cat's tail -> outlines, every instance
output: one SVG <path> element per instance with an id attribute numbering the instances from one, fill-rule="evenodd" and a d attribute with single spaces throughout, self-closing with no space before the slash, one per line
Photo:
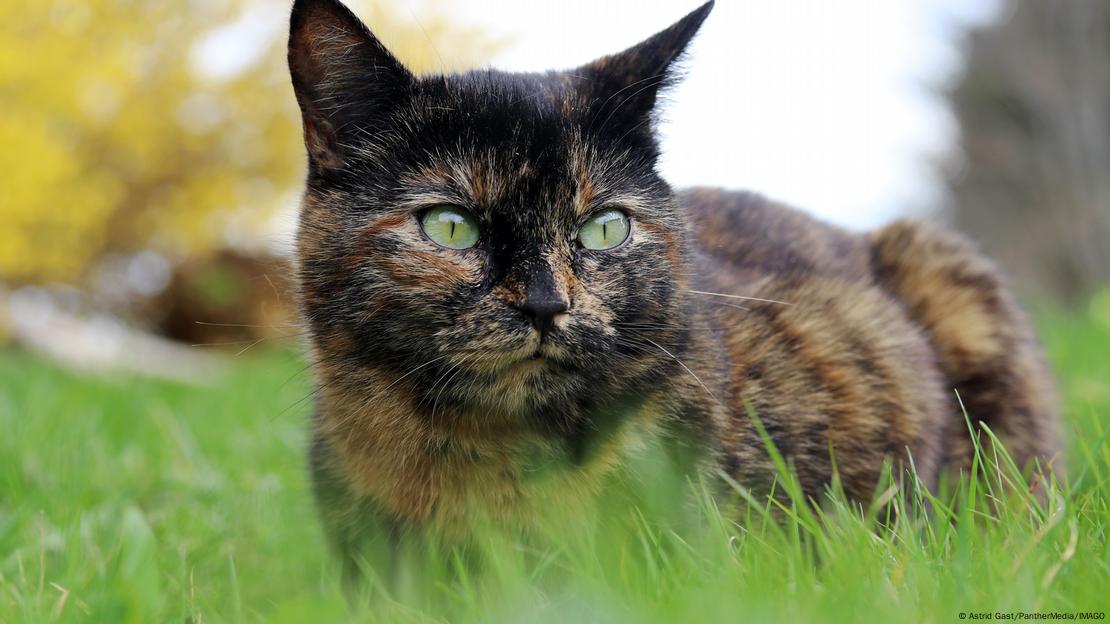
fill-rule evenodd
<path id="1" fill-rule="evenodd" d="M 999 270 L 968 241 L 954 233 L 903 219 L 871 234 L 871 260 L 874 273 L 881 286 L 903 303 L 909 316 L 927 331 L 955 402 L 957 392 L 972 424 L 984 423 L 1003 440 L 1020 468 L 1029 469 L 1034 462 L 1053 468 L 1058 477 L 1063 475 L 1059 428 L 1058 400 L 1054 380 L 1030 325 L 1007 288 Z M 974 448 L 966 425 L 962 422 L 950 429 L 947 456 L 950 467 L 968 468 Z M 963 419 L 956 402 L 953 417 Z"/>

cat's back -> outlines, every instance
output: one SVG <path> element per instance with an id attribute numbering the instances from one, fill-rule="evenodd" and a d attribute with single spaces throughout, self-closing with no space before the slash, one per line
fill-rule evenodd
<path id="1" fill-rule="evenodd" d="M 676 198 L 682 211 L 690 218 L 692 239 L 704 269 L 712 271 L 719 266 L 735 278 L 758 279 L 772 274 L 780 278 L 800 278 L 825 277 L 855 281 L 867 279 L 870 274 L 870 252 L 863 237 L 816 219 L 802 212 L 754 193 L 707 188 L 693 188 L 680 191 Z"/>

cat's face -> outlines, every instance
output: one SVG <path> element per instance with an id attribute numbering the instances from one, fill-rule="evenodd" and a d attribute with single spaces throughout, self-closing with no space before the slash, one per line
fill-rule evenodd
<path id="1" fill-rule="evenodd" d="M 708 12 L 709 4 L 635 48 L 572 71 L 539 75 L 482 71 L 450 76 L 416 77 L 407 72 L 349 12 L 332 0 L 304 0 L 295 4 L 290 44 L 290 66 L 304 118 L 310 170 L 298 242 L 302 303 L 319 358 L 337 372 L 370 368 L 393 377 L 429 407 L 461 404 L 508 411 L 541 410 L 554 401 L 588 400 L 628 390 L 670 370 L 681 341 L 680 293 L 686 270 L 684 222 L 656 168 L 657 147 L 650 120 L 659 87 L 669 79 L 669 69 Z"/>

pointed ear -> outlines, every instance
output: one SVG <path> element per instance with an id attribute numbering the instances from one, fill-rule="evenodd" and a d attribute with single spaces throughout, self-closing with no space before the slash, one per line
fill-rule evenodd
<path id="1" fill-rule="evenodd" d="M 292 9 L 288 53 L 288 59 L 293 85 L 303 118 L 305 142 L 311 166 L 320 174 L 340 169 L 344 166 L 345 147 L 350 145 L 356 129 L 379 120 L 410 93 L 415 78 L 382 44 L 353 13 L 337 0 L 296 0 Z"/>
<path id="2" fill-rule="evenodd" d="M 574 74 L 585 79 L 583 88 L 596 107 L 592 116 L 611 120 L 616 117 L 639 124 L 653 110 L 658 94 L 676 80 L 674 66 L 715 4 L 711 0 L 666 29 L 619 53 L 604 57 L 576 70 Z"/>

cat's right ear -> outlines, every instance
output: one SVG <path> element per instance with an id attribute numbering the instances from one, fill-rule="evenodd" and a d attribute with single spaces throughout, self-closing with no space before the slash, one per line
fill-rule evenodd
<path id="1" fill-rule="evenodd" d="M 296 0 L 291 13 L 288 61 L 295 93 L 302 113 L 305 141 L 311 167 L 321 174 L 343 169 L 346 152 L 353 143 L 357 131 L 382 120 L 391 109 L 410 95 L 415 78 L 384 46 L 354 14 L 337 0 Z"/>

